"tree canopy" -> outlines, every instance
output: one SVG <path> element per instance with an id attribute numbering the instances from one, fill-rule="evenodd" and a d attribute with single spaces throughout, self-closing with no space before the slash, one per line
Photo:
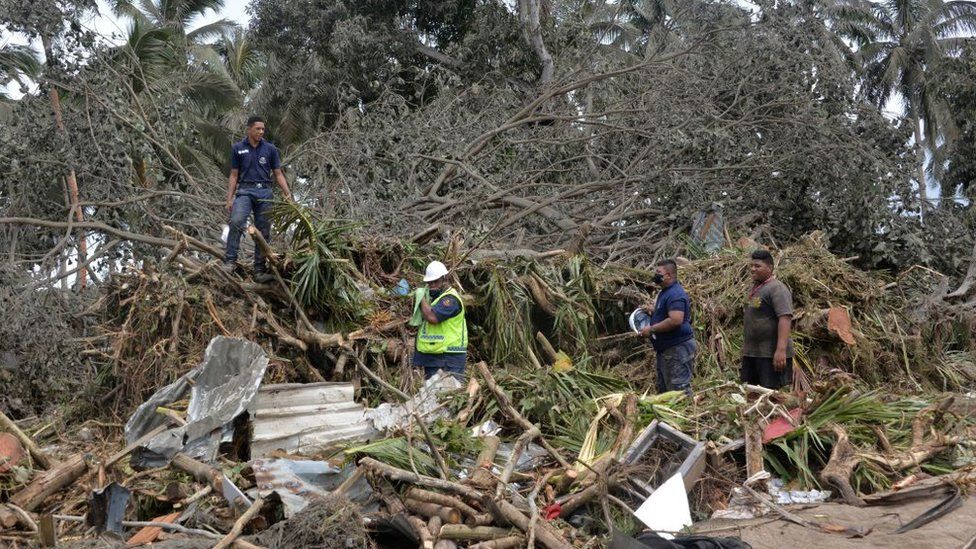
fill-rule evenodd
<path id="1" fill-rule="evenodd" d="M 8 105 L 9 123 L 0 128 L 0 160 L 12 168 L 0 193 L 0 217 L 63 221 L 71 208 L 118 230 L 159 237 L 176 230 L 204 241 L 217 241 L 230 142 L 241 137 L 247 114 L 258 113 L 268 119 L 268 137 L 282 148 L 287 174 L 300 202 L 389 235 L 409 235 L 437 222 L 463 231 L 468 239 L 502 247 L 582 246 L 597 257 L 644 265 L 664 255 L 695 252 L 687 232 L 697 211 L 720 207 L 730 232 L 770 243 L 788 242 L 812 230 L 824 231 L 833 250 L 866 266 L 897 269 L 923 264 L 960 278 L 969 266 L 974 222 L 970 203 L 952 197 L 971 188 L 971 50 L 962 48 L 972 13 L 961 3 L 760 2 L 750 11 L 734 3 L 697 0 L 623 1 L 440 1 L 254 0 L 247 30 L 223 22 L 196 28 L 197 16 L 221 8 L 219 0 L 115 2 L 114 9 L 130 21 L 128 41 L 115 47 L 82 30 L 76 21 L 94 7 L 89 3 L 3 1 L 3 29 L 43 38 L 53 58 L 43 67 L 4 63 L 2 76 L 30 75 L 39 91 Z M 23 272 L 52 272 L 60 262 L 77 260 L 77 235 L 59 228 L 26 231 L 19 223 L 0 224 L 4 257 Z M 947 170 L 938 207 L 920 217 L 926 196 L 918 184 L 919 146 L 931 154 L 937 144 Z M 108 257 L 139 261 L 159 252 L 127 240 L 93 262 L 104 267 Z M 895 91 L 907 98 L 905 116 L 892 119 L 877 108 Z M 66 138 L 57 138 L 56 117 L 45 91 L 59 90 Z M 77 174 L 79 206 L 63 199 L 66 173 Z M 98 229 L 89 237 L 97 249 L 113 239 Z"/>

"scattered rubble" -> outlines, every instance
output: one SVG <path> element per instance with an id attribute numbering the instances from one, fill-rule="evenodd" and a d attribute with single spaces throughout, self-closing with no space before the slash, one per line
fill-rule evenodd
<path id="1" fill-rule="evenodd" d="M 581 256 L 493 260 L 490 254 L 457 270 L 457 282 L 470 302 L 472 350 L 465 384 L 444 373 L 424 382 L 408 365 L 412 345 L 405 325 L 412 299 L 402 293 L 406 251 L 365 248 L 348 275 L 372 296 L 369 308 L 349 294 L 338 304 L 347 322 L 336 325 L 328 316 L 329 301 L 319 296 L 317 318 L 308 319 L 281 287 L 251 287 L 204 264 L 196 273 L 148 271 L 121 275 L 107 288 L 104 304 L 115 308 L 90 344 L 114 369 L 114 384 L 132 375 L 133 385 L 104 387 L 103 403 L 79 402 L 85 422 L 1 418 L 0 475 L 0 543 L 22 547 L 48 536 L 65 543 L 117 537 L 131 544 L 201 543 L 226 547 L 577 547 L 632 542 L 647 525 L 680 541 L 682 527 L 704 517 L 778 517 L 830 535 L 870 536 L 870 525 L 843 526 L 801 517 L 788 507 L 839 498 L 853 506 L 893 503 L 912 494 L 941 500 L 910 526 L 920 526 L 952 513 L 961 497 L 955 487 L 973 484 L 973 401 L 961 395 L 953 399 L 936 391 L 931 381 L 941 375 L 943 388 L 958 388 L 976 379 L 976 364 L 922 347 L 921 319 L 889 324 L 890 313 L 912 301 L 918 278 L 879 281 L 832 257 L 815 239 L 781 252 L 782 275 L 795 289 L 800 330 L 797 359 L 806 381 L 793 392 L 775 392 L 736 383 L 735 309 L 744 278 L 733 250 L 685 264 L 682 272 L 702 323 L 694 399 L 679 393 L 648 395 L 647 348 L 629 333 L 628 314 L 651 293 L 647 273 L 614 265 L 598 270 Z M 957 330 L 970 320 L 950 315 L 933 324 L 956 353 L 974 353 Z M 892 384 L 873 389 L 858 376 L 868 364 L 881 368 Z M 688 508 L 672 527 L 658 524 L 663 512 Z M 935 357 L 942 362 L 935 370 L 913 371 L 915 361 Z M 274 263 L 286 277 L 290 263 L 280 258 Z M 179 303 L 161 297 L 175 291 L 184 297 Z M 347 323 L 360 310 L 357 326 Z"/>

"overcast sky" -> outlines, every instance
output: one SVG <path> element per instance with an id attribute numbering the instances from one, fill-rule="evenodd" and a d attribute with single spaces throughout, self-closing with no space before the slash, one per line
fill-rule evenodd
<path id="1" fill-rule="evenodd" d="M 104 0 L 98 0 L 99 16 L 93 17 L 88 23 L 90 27 L 106 38 L 124 36 L 128 25 L 127 21 L 116 18 L 112 13 L 108 3 Z M 215 21 L 221 18 L 226 18 L 236 21 L 243 26 L 246 26 L 248 17 L 246 11 L 247 0 L 225 0 L 223 9 L 218 13 L 211 12 L 194 22 L 193 27 L 195 27 Z"/>

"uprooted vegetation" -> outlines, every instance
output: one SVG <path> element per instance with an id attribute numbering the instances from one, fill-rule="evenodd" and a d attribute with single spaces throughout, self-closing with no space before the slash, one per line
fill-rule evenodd
<path id="1" fill-rule="evenodd" d="M 564 519 L 540 528 L 539 536 L 604 536 L 609 520 L 625 531 L 640 529 L 627 510 L 637 504 L 629 478 L 652 478 L 659 470 L 676 468 L 662 446 L 634 465 L 616 464 L 643 428 L 657 419 L 704 443 L 713 458 L 690 496 L 696 518 L 726 507 L 730 491 L 748 475 L 748 463 L 736 440 L 794 408 L 803 409 L 795 430 L 765 445 L 764 467 L 792 487 L 832 489 L 849 502 L 886 488 L 909 473 L 936 475 L 967 468 L 973 461 L 966 401 L 955 403 L 940 393 L 970 388 L 976 380 L 973 316 L 929 297 L 941 277 L 923 268 L 892 276 L 862 271 L 828 252 L 817 233 L 776 253 L 779 276 L 794 292 L 799 395 L 760 395 L 757 402 L 736 382 L 741 333 L 741 298 L 748 282 L 743 249 L 732 247 L 683 263 L 680 278 L 694 300 L 694 323 L 701 350 L 696 364 L 694 400 L 677 393 L 654 395 L 648 347 L 627 332 L 626 315 L 654 295 L 648 271 L 612 264 L 597 265 L 584 254 L 511 252 L 475 249 L 453 236 L 440 247 L 364 236 L 353 227 L 327 220 L 292 216 L 287 223 L 292 250 L 274 261 L 280 278 L 268 286 L 248 283 L 186 253 L 113 276 L 84 314 L 92 328 L 77 339 L 87 368 L 78 379 L 84 398 L 69 399 L 55 428 L 28 421 L 42 440 L 57 432 L 76 450 L 109 443 L 118 436 L 118 423 L 148 396 L 199 363 L 211 338 L 230 335 L 259 343 L 270 359 L 263 383 L 352 381 L 360 399 L 374 406 L 416 392 L 422 376 L 410 368 L 411 338 L 405 324 L 413 299 L 393 291 L 401 277 L 414 285 L 431 254 L 453 265 L 452 280 L 465 296 L 471 343 L 467 388 L 444 401 L 449 413 L 422 429 L 412 424 L 372 441 L 332 445 L 315 455 L 335 463 L 360 463 L 378 494 L 383 513 L 417 515 L 416 488 L 456 497 L 485 514 L 495 480 L 474 484 L 479 456 L 491 442 L 471 436 L 471 428 L 497 421 L 501 440 L 535 440 L 546 446 L 531 469 L 511 473 L 513 510 L 503 505 L 483 526 L 513 524 L 513 544 L 536 531 L 518 523 L 541 510 Z M 124 465 L 108 476 L 138 489 L 132 519 L 147 519 L 167 512 L 188 490 L 169 495 L 162 488 L 188 482 L 184 474 L 155 470 L 135 474 Z M 225 472 L 242 487 L 254 483 L 246 450 L 236 444 L 226 451 Z M 64 513 L 84 512 L 84 489 L 76 485 L 66 493 Z M 12 496 L 25 488 L 31 476 L 6 477 L 4 492 Z M 314 535 L 278 525 L 265 536 Z M 220 512 L 216 528 L 226 528 L 234 513 Z M 491 456 L 500 469 L 510 458 Z M 458 484 L 459 470 L 472 478 Z M 582 510 L 593 518 L 581 521 L 576 515 Z M 847 444 L 853 451 L 834 457 Z M 172 407 L 182 415 L 185 403 Z M 63 525 L 63 534 L 79 534 Z"/>

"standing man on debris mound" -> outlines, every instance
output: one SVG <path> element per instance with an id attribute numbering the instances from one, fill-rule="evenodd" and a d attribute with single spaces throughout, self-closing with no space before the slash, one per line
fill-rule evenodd
<path id="1" fill-rule="evenodd" d="M 282 171 L 279 151 L 274 145 L 263 139 L 265 131 L 265 122 L 261 117 L 251 116 L 247 121 L 246 138 L 232 145 L 231 164 L 226 202 L 230 228 L 226 244 L 224 270 L 231 274 L 235 272 L 241 238 L 249 216 L 253 211 L 255 225 L 268 243 L 271 238 L 271 226 L 270 213 L 273 196 L 272 174 L 287 200 L 291 200 L 290 190 Z M 267 272 L 266 260 L 260 247 L 256 247 L 254 258 L 255 282 L 269 282 L 273 277 Z"/>
<path id="2" fill-rule="evenodd" d="M 754 285 L 747 291 L 744 309 L 744 336 L 742 352 L 741 382 L 777 390 L 792 383 L 793 365 L 793 345 L 791 339 L 791 326 L 793 311 L 791 290 L 773 275 L 773 257 L 767 250 L 756 250 L 751 255 L 750 269 Z"/>
<path id="3" fill-rule="evenodd" d="M 429 379 L 439 370 L 445 370 L 460 380 L 464 376 L 468 338 L 463 301 L 457 291 L 449 286 L 447 267 L 441 261 L 433 261 L 427 266 L 423 279 L 427 287 L 417 289 L 414 317 L 411 321 L 411 325 L 419 325 L 413 362 L 414 367 L 424 367 L 425 379 Z"/>
<path id="4" fill-rule="evenodd" d="M 656 352 L 656 368 L 657 372 L 656 387 L 659 393 L 680 390 L 691 396 L 691 380 L 697 349 L 691 324 L 691 299 L 678 281 L 677 264 L 671 258 L 658 262 L 655 268 L 654 282 L 662 288 L 657 297 L 649 325 L 640 330 L 640 334 L 645 337 L 650 337 L 652 345 Z"/>

